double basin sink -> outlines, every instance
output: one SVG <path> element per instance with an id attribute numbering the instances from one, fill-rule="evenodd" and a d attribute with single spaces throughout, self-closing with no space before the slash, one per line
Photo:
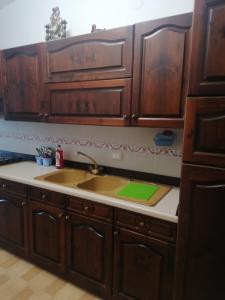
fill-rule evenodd
<path id="1" fill-rule="evenodd" d="M 84 190 L 91 191 L 96 193 L 109 195 L 115 197 L 118 190 L 125 186 L 130 182 L 127 179 L 114 176 L 107 175 L 101 176 L 97 175 L 93 175 L 89 172 L 84 170 L 66 168 L 66 169 L 59 170 L 48 174 L 36 177 L 35 179 L 41 180 L 65 186 L 79 188 Z"/>
<path id="2" fill-rule="evenodd" d="M 52 183 L 69 187 L 77 188 L 88 191 L 125 200 L 135 202 L 146 205 L 154 205 L 172 188 L 165 185 L 157 184 L 158 188 L 157 192 L 153 196 L 149 201 L 140 201 L 140 199 L 132 198 L 125 196 L 119 196 L 117 193 L 131 181 L 125 178 L 107 175 L 94 175 L 87 171 L 78 169 L 72 169 L 66 168 L 64 169 L 55 171 L 35 178 L 36 179 Z M 150 185 L 156 185 L 153 183 L 144 183 Z"/>

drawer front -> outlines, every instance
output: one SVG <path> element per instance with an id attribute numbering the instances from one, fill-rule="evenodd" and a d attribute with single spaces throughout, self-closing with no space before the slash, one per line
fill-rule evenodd
<path id="1" fill-rule="evenodd" d="M 106 221 L 111 222 L 113 217 L 113 208 L 110 207 L 103 204 L 101 204 L 83 199 L 75 197 L 69 197 L 68 202 L 68 209 L 72 211 L 96 218 L 102 220 Z"/>
<path id="2" fill-rule="evenodd" d="M 44 189 L 30 186 L 28 189 L 28 195 L 29 199 L 37 201 L 42 202 L 49 204 L 53 206 L 64 208 L 65 206 L 65 196 L 62 194 L 51 191 Z"/>
<path id="3" fill-rule="evenodd" d="M 85 82 L 50 84 L 46 85 L 46 97 L 49 103 L 47 109 L 49 113 L 48 120 L 51 122 L 58 122 L 79 124 L 114 125 L 129 125 L 131 88 L 131 79 L 117 79 L 113 80 L 109 80 Z"/>
<path id="4" fill-rule="evenodd" d="M 0 190 L 3 192 L 10 193 L 14 194 L 18 196 L 25 197 L 27 196 L 27 190 L 26 185 L 19 183 L 3 179 L 0 179 Z"/>
<path id="5" fill-rule="evenodd" d="M 116 209 L 115 212 L 115 221 L 116 225 L 147 235 L 155 237 L 169 241 L 174 241 L 176 240 L 176 236 L 177 224 L 158 219 L 143 215 L 135 213 L 120 209 Z"/>
<path id="6" fill-rule="evenodd" d="M 131 77 L 132 63 L 133 35 L 133 26 L 98 32 L 81 36 L 46 43 L 47 72 L 46 81 L 51 82 L 60 82 L 79 81 L 107 79 L 127 77 Z"/>
<path id="7" fill-rule="evenodd" d="M 191 162 L 201 164 L 220 166 L 225 166 L 225 97 L 204 97 L 200 98 L 188 98 L 186 109 L 186 120 L 184 133 L 185 137 L 185 141 L 183 159 L 186 162 Z"/>

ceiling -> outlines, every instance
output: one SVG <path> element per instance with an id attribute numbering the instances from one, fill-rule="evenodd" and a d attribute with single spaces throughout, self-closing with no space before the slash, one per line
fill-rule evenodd
<path id="1" fill-rule="evenodd" d="M 4 8 L 6 6 L 12 2 L 16 0 L 0 0 L 0 9 Z"/>

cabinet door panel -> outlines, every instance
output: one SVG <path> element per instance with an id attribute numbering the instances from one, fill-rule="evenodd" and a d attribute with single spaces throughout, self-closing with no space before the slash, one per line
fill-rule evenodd
<path id="1" fill-rule="evenodd" d="M 195 2 L 195 10 L 193 24 L 193 38 L 191 58 L 191 75 L 189 87 L 189 95 L 225 95 L 225 62 L 224 58 L 225 48 L 225 4 L 223 0 L 218 1 L 214 0 L 209 1 L 203 0 L 199 0 Z"/>
<path id="2" fill-rule="evenodd" d="M 50 42 L 46 44 L 47 62 L 47 76 L 46 81 L 51 82 L 81 81 L 92 80 L 107 79 L 127 77 L 131 77 L 132 52 L 133 40 L 133 26 L 128 26 L 126 27 L 103 31 L 62 40 Z"/>
<path id="3" fill-rule="evenodd" d="M 225 299 L 224 283 L 225 239 L 225 220 L 224 216 L 225 206 L 225 169 L 209 167 L 203 167 L 184 164 L 182 170 L 181 194 L 179 214 L 176 266 L 175 300 L 200 300 Z"/>
<path id="4" fill-rule="evenodd" d="M 24 120 L 38 120 L 40 119 L 39 115 L 41 108 L 40 104 L 43 96 L 42 73 L 42 56 L 41 52 L 42 46 L 40 43 L 35 45 L 31 45 L 4 50 L 4 59 L 5 81 L 6 114 L 5 115 L 6 119 Z"/>
<path id="5" fill-rule="evenodd" d="M 19 254 L 26 254 L 28 249 L 27 238 L 27 205 L 26 201 L 21 200 L 14 197 L 1 194 L 0 197 L 0 242 L 12 248 L 13 250 L 18 251 Z"/>
<path id="6" fill-rule="evenodd" d="M 110 293 L 111 277 L 112 240 L 112 226 L 77 215 L 70 215 L 70 220 L 67 224 L 67 261 L 68 265 L 67 268 L 70 278 L 76 283 L 94 292 L 103 297 L 108 297 Z"/>
<path id="7" fill-rule="evenodd" d="M 131 80 L 127 79 L 120 79 L 116 80 L 98 81 L 75 83 L 49 84 L 46 91 L 49 102 L 49 116 L 48 118 L 50 122 L 70 123 L 77 124 L 104 125 L 124 125 L 129 124 L 130 106 L 130 96 Z"/>
<path id="8" fill-rule="evenodd" d="M 114 273 L 114 292 L 113 299 L 124 299 L 128 300 L 135 299 L 146 300 L 150 299 L 155 300 L 163 299 L 167 300 L 172 299 L 173 268 L 171 263 L 174 259 L 175 256 L 173 246 L 161 241 L 145 237 L 136 233 L 121 229 L 115 236 L 115 250 Z"/>
<path id="9" fill-rule="evenodd" d="M 187 62 L 189 39 L 189 31 L 191 24 L 191 14 L 187 14 L 143 23 L 135 25 L 134 71 L 133 74 L 133 93 L 132 112 L 134 116 L 133 121 L 134 125 L 151 125 L 155 123 L 151 121 L 154 118 L 161 118 L 163 124 L 162 118 L 175 119 L 178 121 L 169 123 L 178 125 L 182 118 L 186 88 Z M 158 126 L 159 121 L 156 120 Z"/>
<path id="10" fill-rule="evenodd" d="M 183 157 L 183 161 L 219 166 L 225 166 L 225 97 L 212 97 L 210 98 L 188 98 L 187 103 L 185 130 L 184 133 L 185 137 Z"/>
<path id="11" fill-rule="evenodd" d="M 31 258 L 37 262 L 50 268 L 60 271 L 65 271 L 65 223 L 63 213 L 60 209 L 43 204 L 37 203 L 30 200 L 29 205 L 30 231 L 31 254 Z"/>

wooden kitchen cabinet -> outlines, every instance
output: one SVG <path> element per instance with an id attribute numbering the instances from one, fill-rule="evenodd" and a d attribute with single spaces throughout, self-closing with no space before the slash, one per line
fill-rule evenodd
<path id="1" fill-rule="evenodd" d="M 35 262 L 42 265 L 47 268 L 61 273 L 65 271 L 65 220 L 64 211 L 59 208 L 44 204 L 34 201 L 29 201 L 29 232 L 30 254 L 30 258 Z"/>
<path id="2" fill-rule="evenodd" d="M 175 287 L 175 300 L 202 300 L 225 299 L 224 281 L 225 241 L 225 220 L 224 216 L 225 206 L 225 169 L 219 168 L 189 165 L 184 163 L 182 168 L 181 195 L 179 210 L 179 217 L 177 247 Z"/>
<path id="3" fill-rule="evenodd" d="M 197 0 L 195 4 L 193 20 L 193 38 L 190 66 L 190 77 L 188 95 L 193 96 L 202 95 L 206 96 L 213 95 L 225 95 L 225 62 L 224 58 L 225 48 L 225 4 L 224 0 Z"/>
<path id="4" fill-rule="evenodd" d="M 225 97 L 193 97 L 187 99 L 186 108 L 186 115 L 184 135 L 185 141 L 185 146 L 183 152 L 183 161 L 186 162 L 196 163 L 215 166 L 225 167 Z"/>
<path id="5" fill-rule="evenodd" d="M 175 250 L 175 246 L 167 242 L 149 237 L 124 229 L 117 229 L 114 233 L 114 276 L 113 299 L 129 300 L 133 299 L 146 300 L 171 300 L 172 298 L 173 275 Z"/>
<path id="6" fill-rule="evenodd" d="M 67 123 L 93 125 L 111 125 L 118 126 L 129 125 L 131 92 L 131 79 L 115 79 L 113 80 L 105 80 L 81 82 L 48 84 L 45 91 L 47 100 L 48 121 L 55 123 Z"/>
<path id="7" fill-rule="evenodd" d="M 67 223 L 67 270 L 69 278 L 76 284 L 106 299 L 109 299 L 111 293 L 112 259 L 112 225 L 108 224 L 89 218 L 75 214 L 69 213 Z"/>
<path id="8" fill-rule="evenodd" d="M 14 48 L 3 50 L 3 57 L 2 64 L 3 72 L 4 90 L 5 112 L 5 119 L 10 120 L 19 120 L 38 121 L 43 120 L 44 112 L 45 109 L 43 99 L 43 57 L 42 52 L 43 48 L 43 44 L 35 44 Z"/>
<path id="9" fill-rule="evenodd" d="M 132 63 L 133 41 L 133 25 L 124 27 L 96 32 L 92 34 L 88 34 L 46 43 L 46 73 L 45 82 L 63 82 L 84 81 L 110 79 L 132 77 Z"/>
<path id="10" fill-rule="evenodd" d="M 23 256 L 28 254 L 28 236 L 27 215 L 27 203 L 26 199 L 20 198 L 14 195 L 7 194 L 0 191 L 0 245 L 1 245 L 14 252 Z"/>
<path id="11" fill-rule="evenodd" d="M 187 89 L 188 67 L 189 45 L 190 30 L 192 19 L 192 14 L 185 14 L 176 16 L 135 24 L 134 55 L 133 76 L 132 111 L 132 126 L 139 126 L 164 127 L 183 127 L 183 117 L 184 105 Z"/>

